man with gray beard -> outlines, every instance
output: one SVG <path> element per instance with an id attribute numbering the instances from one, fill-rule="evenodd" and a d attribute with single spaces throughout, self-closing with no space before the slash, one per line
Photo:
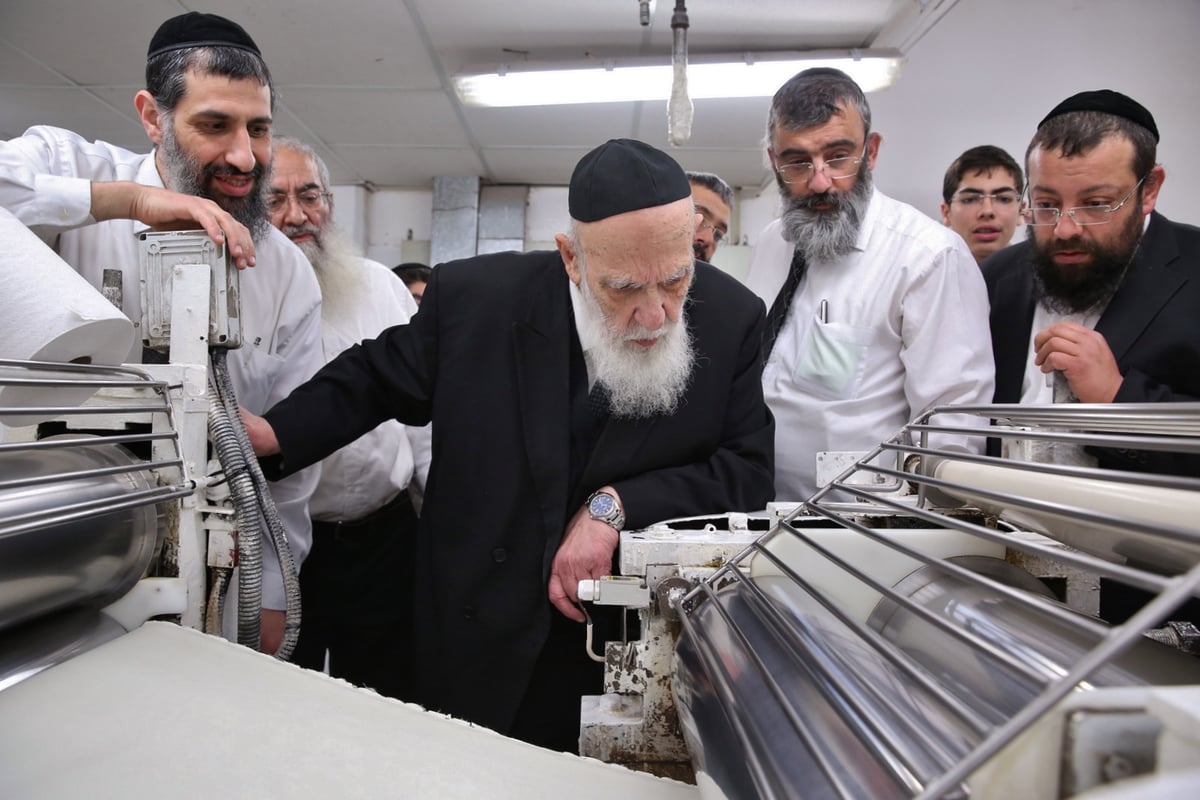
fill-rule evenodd
<path id="1" fill-rule="evenodd" d="M 873 187 L 872 174 L 882 137 L 871 130 L 871 110 L 859 86 L 842 71 L 816 67 L 795 75 L 774 96 L 767 121 L 766 148 L 784 205 L 783 215 L 761 233 L 751 257 L 746 283 L 770 306 L 765 343 L 764 394 L 777 422 L 775 490 L 780 500 L 806 500 L 817 490 L 816 461 L 822 451 L 868 451 L 931 407 L 952 403 L 988 403 L 994 383 L 986 293 L 977 265 L 961 239 L 917 210 L 883 195 Z M 983 450 L 983 437 L 932 437 L 931 446 Z"/>
<path id="2" fill-rule="evenodd" d="M 94 286 L 104 291 L 136 325 L 142 320 L 137 234 L 149 228 L 203 228 L 216 243 L 226 245 L 228 258 L 243 270 L 240 276 L 242 346 L 229 352 L 227 362 L 239 404 L 252 411 L 264 411 L 309 377 L 321 366 L 319 287 L 302 254 L 267 222 L 263 195 L 271 151 L 271 127 L 275 95 L 270 74 L 256 44 L 242 27 L 221 16 L 192 12 L 164 21 L 152 38 L 147 52 L 146 87 L 135 94 L 134 105 L 147 136 L 158 147 L 150 154 L 139 154 L 54 127 L 35 126 L 22 136 L 0 144 L 0 203 L 54 246 L 58 254 Z M 297 566 L 303 561 L 312 539 L 307 503 L 320 471 L 313 467 L 271 487 Z M 279 561 L 265 556 L 263 563 L 261 650 L 274 654 L 283 638 L 285 598 Z M 140 340 L 126 360 L 139 363 L 144 357 Z M 264 540 L 263 553 L 275 552 L 269 538 Z"/>
<path id="3" fill-rule="evenodd" d="M 587 657 L 577 582 L 611 574 L 620 530 L 641 528 L 671 517 L 763 508 L 771 498 L 774 430 L 760 382 L 763 304 L 734 279 L 692 257 L 696 216 L 685 172 L 671 157 L 637 140 L 612 140 L 585 155 L 572 174 L 568 198 L 572 230 L 556 236 L 556 251 L 483 255 L 434 267 L 420 310 L 412 321 L 341 353 L 312 380 L 260 419 L 248 418 L 248 433 L 269 474 L 281 474 L 322 458 L 389 418 L 418 425 L 433 421 L 433 456 L 418 530 L 414 644 L 419 702 L 544 747 L 577 751 L 581 696 L 602 690 L 602 668 Z M 597 642 L 620 636 L 609 606 L 593 608 Z"/>
<path id="4" fill-rule="evenodd" d="M 386 420 L 373 430 L 321 461 L 321 479 L 308 504 L 313 522 L 313 547 L 301 571 L 302 624 L 292 662 L 321 671 L 328 657 L 329 674 L 402 700 L 411 697 L 413 553 L 417 519 L 409 487 L 414 480 L 422 488 L 430 461 L 429 430 Z M 313 149 L 294 139 L 276 136 L 269 190 L 265 199 L 271 222 L 306 253 L 322 288 L 322 347 L 326 362 L 349 347 L 392 326 L 407 324 L 418 308 L 405 285 L 383 264 L 359 256 L 332 218 L 334 209 L 327 167 Z"/>

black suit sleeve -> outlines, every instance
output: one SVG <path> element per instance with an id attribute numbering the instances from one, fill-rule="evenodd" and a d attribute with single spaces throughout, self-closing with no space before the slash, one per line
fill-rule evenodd
<path id="1" fill-rule="evenodd" d="M 377 337 L 349 347 L 263 416 L 271 425 L 280 444 L 280 457 L 262 460 L 264 472 L 272 481 L 317 462 L 390 419 L 417 426 L 429 423 L 433 381 L 436 373 L 436 330 L 438 322 L 437 270 L 433 271 L 419 312 L 409 324 L 388 328 Z"/>

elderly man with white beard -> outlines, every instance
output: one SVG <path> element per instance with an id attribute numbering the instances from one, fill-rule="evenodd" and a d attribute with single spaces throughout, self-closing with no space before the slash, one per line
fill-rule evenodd
<path id="1" fill-rule="evenodd" d="M 918 211 L 885 195 L 873 187 L 872 175 L 882 138 L 871 130 L 871 110 L 858 84 L 837 69 L 813 68 L 795 75 L 774 95 L 767 122 L 767 152 L 783 200 L 784 214 L 761 233 L 751 257 L 746 283 L 770 305 L 765 342 L 764 394 L 777 422 L 776 492 L 779 500 L 803 501 L 817 491 L 816 458 L 823 451 L 864 452 L 895 435 L 903 426 L 932 407 L 955 403 L 987 403 L 991 400 L 994 379 L 986 289 L 973 257 L 959 237 Z M 934 436 L 929 445 L 983 451 L 984 438 Z"/>
<path id="2" fill-rule="evenodd" d="M 412 569 L 417 519 L 409 487 L 422 488 L 430 461 L 429 429 L 388 421 L 321 461 L 321 479 L 308 504 L 313 523 L 313 546 L 301 572 L 302 624 L 292 662 L 321 671 L 328 655 L 329 674 L 403 700 L 411 693 Z M 311 147 L 291 138 L 275 137 L 271 177 L 265 203 L 272 223 L 300 247 L 312 265 L 321 288 L 322 351 L 326 363 L 347 348 L 394 325 L 407 324 L 418 309 L 406 286 L 384 265 L 360 256 L 334 220 L 328 168 Z"/>
<path id="3" fill-rule="evenodd" d="M 415 425 L 433 421 L 433 455 L 418 532 L 415 640 L 419 700 L 431 707 L 543 746 L 574 752 L 578 747 L 581 696 L 602 690 L 601 668 L 585 655 L 584 615 L 577 606 L 578 580 L 611 574 L 619 532 L 677 516 L 763 508 L 772 496 L 774 425 L 760 387 L 764 304 L 732 278 L 692 258 L 696 216 L 684 170 L 666 154 L 634 140 L 612 140 L 585 155 L 572 174 L 569 193 L 571 231 L 556 237 L 557 251 L 486 255 L 436 266 L 414 321 L 347 350 L 263 418 L 248 418 L 250 437 L 270 474 L 282 474 L 320 459 L 388 418 Z M 595 607 L 591 618 L 601 627 L 607 607 Z"/>

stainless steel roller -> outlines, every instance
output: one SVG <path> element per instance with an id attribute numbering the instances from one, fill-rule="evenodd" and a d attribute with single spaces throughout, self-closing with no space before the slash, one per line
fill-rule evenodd
<path id="1" fill-rule="evenodd" d="M 1142 636 L 1200 588 L 1200 537 L 1191 514 L 1200 481 L 1179 476 L 1131 475 L 1075 466 L 1014 463 L 982 456 L 933 452 L 920 445 L 924 432 L 956 430 L 936 415 L 962 415 L 964 408 L 938 409 L 881 446 L 681 601 L 683 633 L 677 647 L 672 686 L 702 791 L 720 798 L 925 798 L 966 796 L 975 771 L 1070 693 L 1098 687 L 1200 683 L 1200 661 Z M 1011 406 L 965 409 L 968 414 L 991 417 L 996 436 L 1064 438 L 1080 445 L 1200 453 L 1200 407 L 1154 408 L 1146 410 L 1152 425 L 1128 407 L 1106 413 L 1101 409 L 1032 409 L 1029 421 Z M 1069 609 L 1002 559 L 1006 549 L 1059 561 L 1157 594 L 1126 623 L 1112 626 Z M 963 557 L 939 542 L 944 537 L 976 540 L 984 556 Z M 929 468 L 912 473 L 885 465 L 922 459 Z M 932 504 L 952 496 L 976 507 L 952 510 Z M 1039 537 L 1062 531 L 1064 541 L 1091 551 L 1090 555 Z M 1009 509 L 1026 510 L 1009 525 L 995 519 Z M 1023 520 L 1035 533 L 1010 536 Z M 873 488 L 882 484 L 902 488 L 891 494 Z"/>
<path id="2" fill-rule="evenodd" d="M 45 440 L 39 445 L 0 454 L 0 631 L 57 609 L 88 604 L 99 607 L 125 594 L 143 574 L 155 552 L 160 535 L 157 511 L 144 502 L 157 491 L 142 462 L 117 445 L 74 435 L 67 440 Z"/>

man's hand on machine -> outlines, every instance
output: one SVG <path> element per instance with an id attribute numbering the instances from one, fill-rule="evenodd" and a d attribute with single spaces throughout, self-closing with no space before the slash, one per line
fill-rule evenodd
<path id="1" fill-rule="evenodd" d="M 568 524 L 566 533 L 553 561 L 549 583 L 549 600 L 565 616 L 578 622 L 585 621 L 584 613 L 577 607 L 578 597 L 577 593 L 579 580 L 596 579 L 612 573 L 612 559 L 620 538 L 618 532 L 608 524 L 590 517 L 585 506 L 577 511 Z"/>
<path id="2" fill-rule="evenodd" d="M 270 655 L 275 655 L 282 643 L 285 626 L 285 611 L 262 608 L 260 618 L 260 652 Z"/>
<path id="3" fill-rule="evenodd" d="M 262 457 L 276 455 L 281 451 L 272 427 L 265 419 L 250 412 L 243 407 L 239 406 L 239 412 L 249 440 L 256 456 Z"/>
<path id="4" fill-rule="evenodd" d="M 136 219 L 158 230 L 179 230 L 200 227 L 218 244 L 225 243 L 227 255 L 240 270 L 255 265 L 255 250 L 250 231 L 216 203 L 208 199 L 126 181 L 93 182 L 91 186 L 91 214 L 98 221 L 113 219 Z"/>

